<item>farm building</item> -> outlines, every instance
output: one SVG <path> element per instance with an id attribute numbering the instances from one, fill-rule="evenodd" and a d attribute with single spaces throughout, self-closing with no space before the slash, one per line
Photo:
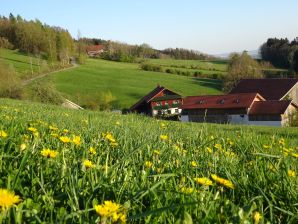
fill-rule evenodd
<path id="1" fill-rule="evenodd" d="M 87 45 L 86 50 L 87 55 L 92 57 L 97 56 L 104 52 L 104 46 L 102 45 L 90 45 L 92 46 L 88 46 Z"/>
<path id="2" fill-rule="evenodd" d="M 278 126 L 286 126 L 288 121 L 288 116 L 295 111 L 298 110 L 298 106 L 290 100 L 267 100 L 258 93 L 236 93 L 238 94 L 233 94 L 210 96 L 192 96 L 184 98 L 182 109 L 183 110 L 181 120 L 184 121 L 200 122 L 219 123 L 244 124 Z"/>
<path id="3" fill-rule="evenodd" d="M 130 111 L 134 112 L 148 115 L 153 116 L 162 116 L 160 117 L 178 115 L 181 113 L 182 97 L 182 96 L 164 87 L 158 85 L 156 88 L 146 95 L 136 103 L 130 108 Z"/>
<path id="4" fill-rule="evenodd" d="M 231 90 L 230 94 L 243 93 L 258 93 L 263 96 L 266 100 L 285 100 L 289 99 L 293 100 L 294 103 L 298 104 L 298 79 L 282 78 L 279 78 L 275 79 L 244 79 L 240 80 L 240 81 L 235 88 Z"/>

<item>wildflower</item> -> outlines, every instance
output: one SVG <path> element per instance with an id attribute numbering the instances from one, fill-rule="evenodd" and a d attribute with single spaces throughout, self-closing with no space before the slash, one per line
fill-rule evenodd
<path id="1" fill-rule="evenodd" d="M 214 147 L 220 150 L 222 149 L 222 145 L 217 143 L 217 144 L 214 145 Z"/>
<path id="2" fill-rule="evenodd" d="M 288 170 L 287 173 L 288 176 L 291 177 L 295 177 L 296 176 L 296 172 L 293 170 Z"/>
<path id="3" fill-rule="evenodd" d="M 168 136 L 166 135 L 160 135 L 160 139 L 164 141 L 168 140 Z"/>
<path id="4" fill-rule="evenodd" d="M 233 183 L 229 180 L 227 180 L 223 178 L 221 178 L 214 174 L 211 175 L 211 176 L 214 181 L 229 188 L 234 189 L 235 187 Z"/>
<path id="5" fill-rule="evenodd" d="M 59 129 L 57 127 L 53 126 L 50 125 L 49 128 L 50 130 L 57 131 Z"/>
<path id="6" fill-rule="evenodd" d="M 91 161 L 87 159 L 86 158 L 83 162 L 84 167 L 88 168 L 92 168 L 97 167 L 91 162 L 93 161 Z"/>
<path id="7" fill-rule="evenodd" d="M 37 129 L 33 127 L 29 127 L 27 130 L 33 133 L 37 132 Z"/>
<path id="8" fill-rule="evenodd" d="M 113 143 L 117 142 L 116 141 L 112 134 L 111 133 L 107 133 L 106 132 L 105 137 L 109 142 Z"/>
<path id="9" fill-rule="evenodd" d="M 1 130 L 0 131 L 0 137 L 2 138 L 6 138 L 8 135 L 5 131 Z"/>
<path id="10" fill-rule="evenodd" d="M 66 134 L 70 132 L 68 131 L 70 130 L 66 129 L 61 130 L 64 131 L 62 132 Z"/>
<path id="11" fill-rule="evenodd" d="M 114 148 L 118 146 L 118 143 L 116 142 L 111 142 L 110 145 L 111 146 Z"/>
<path id="12" fill-rule="evenodd" d="M 41 152 L 41 155 L 48 158 L 55 158 L 58 154 L 58 152 L 54 150 L 47 149 L 43 149 Z"/>
<path id="13" fill-rule="evenodd" d="M 146 161 L 145 164 L 145 165 L 147 168 L 151 168 L 153 165 L 154 164 L 150 161 Z"/>
<path id="14" fill-rule="evenodd" d="M 18 204 L 21 200 L 19 196 L 14 194 L 15 193 L 8 191 L 10 190 L 0 188 L 0 206 L 2 210 L 6 210 L 12 206 Z"/>
<path id="15" fill-rule="evenodd" d="M 22 151 L 26 149 L 26 147 L 27 147 L 25 143 L 22 143 L 20 146 L 20 150 Z"/>
<path id="16" fill-rule="evenodd" d="M 159 155 L 162 153 L 158 150 L 154 150 L 154 152 L 153 150 L 154 154 Z"/>
<path id="17" fill-rule="evenodd" d="M 56 133 L 51 133 L 50 135 L 55 138 L 57 138 L 59 135 Z"/>
<path id="18" fill-rule="evenodd" d="M 298 154 L 297 153 L 293 153 L 290 155 L 296 158 L 298 158 Z"/>
<path id="19" fill-rule="evenodd" d="M 270 149 L 272 147 L 269 145 L 265 145 L 264 143 L 263 148 L 266 149 Z"/>
<path id="20" fill-rule="evenodd" d="M 215 139 L 213 135 L 211 135 L 210 138 L 212 140 L 214 140 Z"/>
<path id="21" fill-rule="evenodd" d="M 161 128 L 165 128 L 166 126 L 166 124 L 165 123 L 161 123 L 160 126 Z"/>
<path id="22" fill-rule="evenodd" d="M 279 140 L 279 144 L 281 145 L 285 145 L 285 140 L 283 138 Z"/>
<path id="23" fill-rule="evenodd" d="M 77 146 L 81 144 L 81 140 L 80 136 L 73 136 L 72 142 L 76 145 L 77 145 Z"/>
<path id="24" fill-rule="evenodd" d="M 94 206 L 96 213 L 102 217 L 104 219 L 111 219 L 109 220 L 113 223 L 119 222 L 124 223 L 126 222 L 126 214 L 123 208 L 118 204 L 111 201 L 105 201 L 103 204 Z"/>
<path id="25" fill-rule="evenodd" d="M 194 179 L 197 183 L 205 186 L 209 186 L 213 185 L 213 183 L 209 178 L 203 177 L 201 178 L 194 178 Z"/>
<path id="26" fill-rule="evenodd" d="M 120 122 L 118 121 L 117 121 L 114 123 L 118 126 L 120 126 Z"/>
<path id="27" fill-rule="evenodd" d="M 213 152 L 211 148 L 209 147 L 206 148 L 209 153 L 211 154 Z"/>
<path id="28" fill-rule="evenodd" d="M 95 148 L 91 147 L 89 149 L 89 153 L 93 155 L 97 154 L 96 153 L 96 152 Z"/>
<path id="29" fill-rule="evenodd" d="M 190 194 L 194 192 L 194 189 L 190 187 L 182 187 L 181 190 L 182 193 Z"/>
<path id="30" fill-rule="evenodd" d="M 253 217 L 254 221 L 255 224 L 258 224 L 262 218 L 261 214 L 259 212 L 255 212 Z"/>
<path id="31" fill-rule="evenodd" d="M 191 166 L 195 168 L 196 167 L 198 166 L 196 162 L 197 161 L 192 161 L 191 164 Z"/>
<path id="32" fill-rule="evenodd" d="M 71 141 L 69 137 L 65 136 L 62 136 L 59 138 L 61 142 L 62 141 L 64 143 L 69 143 Z"/>

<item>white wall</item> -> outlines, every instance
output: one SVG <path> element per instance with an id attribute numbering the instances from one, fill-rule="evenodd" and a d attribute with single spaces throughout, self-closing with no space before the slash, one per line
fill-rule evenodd
<path id="1" fill-rule="evenodd" d="M 229 115 L 229 123 L 234 124 L 247 124 L 249 123 L 248 116 L 247 114 L 244 114 L 243 117 L 240 115 Z"/>
<path id="2" fill-rule="evenodd" d="M 269 126 L 275 126 L 280 127 L 282 126 L 281 121 L 249 121 L 248 125 L 249 124 L 250 125 L 254 125 Z"/>

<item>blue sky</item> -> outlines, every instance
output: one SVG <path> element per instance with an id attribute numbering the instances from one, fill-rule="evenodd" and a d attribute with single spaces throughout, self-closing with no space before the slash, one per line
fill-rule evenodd
<path id="1" fill-rule="evenodd" d="M 269 37 L 285 37 L 292 39 L 298 35 L 297 25 L 298 19 L 298 1 L 294 0 L 190 0 L 110 0 L 103 1 L 94 0 L 1 0 L 0 15 L 8 16 L 11 11 L 15 15 L 19 14 L 24 18 L 28 20 L 37 18 L 46 24 L 60 26 L 69 30 L 72 35 L 76 37 L 79 29 L 83 36 L 114 40 L 135 44 L 147 43 L 158 49 L 163 49 L 169 47 L 179 47 L 193 49 L 212 54 L 225 53 L 246 50 L 256 50 Z"/>

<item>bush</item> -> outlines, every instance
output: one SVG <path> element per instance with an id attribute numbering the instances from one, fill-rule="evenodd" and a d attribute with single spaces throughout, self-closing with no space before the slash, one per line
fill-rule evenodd
<path id="1" fill-rule="evenodd" d="M 63 101 L 63 98 L 61 94 L 57 91 L 52 83 L 48 82 L 36 82 L 29 88 L 24 97 L 26 99 L 30 100 L 44 103 L 48 103 L 52 104 L 61 105 Z"/>
<path id="2" fill-rule="evenodd" d="M 159 65 L 155 65 L 144 63 L 146 64 L 141 64 L 141 69 L 147 71 L 162 72 L 163 72 L 163 70 L 161 66 Z"/>
<path id="3" fill-rule="evenodd" d="M 2 61 L 0 61 L 0 97 L 12 98 L 17 99 L 21 98 L 22 92 L 22 88 L 20 79 L 18 78 L 16 73 L 13 67 L 6 64 Z"/>
<path id="4" fill-rule="evenodd" d="M 0 48 L 13 49 L 13 44 L 10 43 L 8 39 L 4 37 L 0 37 Z"/>
<path id="5" fill-rule="evenodd" d="M 289 117 L 289 126 L 292 127 L 298 127 L 298 111 L 296 111 L 296 112 L 291 114 Z"/>

